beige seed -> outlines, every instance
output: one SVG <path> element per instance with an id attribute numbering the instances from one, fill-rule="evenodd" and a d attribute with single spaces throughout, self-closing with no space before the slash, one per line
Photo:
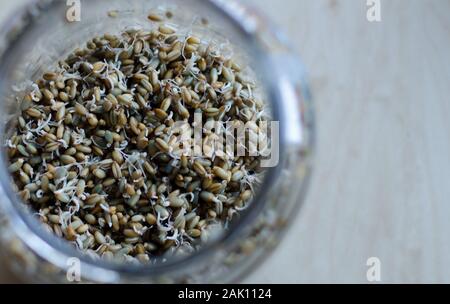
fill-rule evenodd
<path id="1" fill-rule="evenodd" d="M 89 114 L 87 117 L 87 120 L 90 126 L 91 125 L 92 127 L 96 127 L 98 125 L 98 121 L 97 117 L 93 114 Z"/>
<path id="2" fill-rule="evenodd" d="M 253 195 L 251 190 L 248 190 L 244 191 L 244 192 L 240 194 L 240 198 L 244 201 L 248 201 L 252 196 Z"/>
<path id="3" fill-rule="evenodd" d="M 65 110 L 66 110 L 64 106 L 63 106 L 59 108 L 55 116 L 55 119 L 58 121 L 60 121 L 65 118 Z"/>
<path id="4" fill-rule="evenodd" d="M 83 223 L 81 220 L 75 220 L 77 221 L 73 221 L 70 225 L 70 227 L 74 229 L 75 230 L 77 230 L 81 225 L 82 227 Z"/>
<path id="5" fill-rule="evenodd" d="M 69 195 L 65 193 L 61 192 L 56 192 L 55 194 L 55 198 L 59 201 L 65 203 L 69 203 L 70 201 L 71 200 Z"/>
<path id="6" fill-rule="evenodd" d="M 88 112 L 86 108 L 82 105 L 78 103 L 75 103 L 75 104 L 74 108 L 77 114 L 84 116 L 88 114 Z"/>
<path id="7" fill-rule="evenodd" d="M 218 193 L 223 189 L 224 185 L 221 183 L 215 183 L 211 184 L 208 188 L 207 186 L 207 190 L 213 193 Z"/>
<path id="8" fill-rule="evenodd" d="M 106 242 L 106 240 L 104 236 L 101 232 L 97 231 L 94 233 L 95 241 L 99 244 L 105 244 Z"/>
<path id="9" fill-rule="evenodd" d="M 206 202 L 213 202 L 217 200 L 213 193 L 205 191 L 202 191 L 200 194 L 200 198 Z"/>
<path id="10" fill-rule="evenodd" d="M 104 179 L 106 177 L 106 173 L 101 169 L 97 169 L 93 171 L 93 173 L 96 177 L 100 179 Z"/>
<path id="11" fill-rule="evenodd" d="M 183 100 L 186 102 L 184 103 L 190 104 L 192 101 L 192 97 L 189 90 L 185 87 L 182 88 L 182 92 Z"/>
<path id="12" fill-rule="evenodd" d="M 82 225 L 76 229 L 76 232 L 80 234 L 82 234 L 88 231 L 89 229 L 89 225 L 85 224 Z"/>
<path id="13" fill-rule="evenodd" d="M 156 173 L 156 169 L 147 161 L 145 161 L 144 164 L 144 168 L 150 175 L 154 175 Z"/>
<path id="14" fill-rule="evenodd" d="M 143 87 L 144 87 L 147 92 L 152 93 L 153 91 L 153 87 L 151 83 L 146 79 L 142 79 L 140 82 Z"/>
<path id="15" fill-rule="evenodd" d="M 239 170 L 239 171 L 234 172 L 232 176 L 231 181 L 236 182 L 240 181 L 243 177 L 244 176 L 243 172 Z"/>
<path id="16" fill-rule="evenodd" d="M 187 43 L 192 44 L 200 44 L 201 42 L 200 38 L 199 38 L 195 36 L 191 36 L 187 39 Z"/>
<path id="17" fill-rule="evenodd" d="M 93 64 L 93 71 L 94 73 L 98 73 L 102 71 L 105 67 L 106 66 L 104 62 L 97 62 Z"/>
<path id="18" fill-rule="evenodd" d="M 213 171 L 214 175 L 224 180 L 229 181 L 230 181 L 231 177 L 231 176 L 230 172 L 227 171 L 221 168 L 222 167 L 215 166 L 213 169 Z"/>
<path id="19" fill-rule="evenodd" d="M 92 153 L 92 148 L 91 148 L 88 146 L 80 145 L 76 145 L 75 148 L 77 151 L 88 154 Z"/>
<path id="20" fill-rule="evenodd" d="M 73 164 L 77 162 L 75 158 L 69 155 L 61 155 L 60 158 L 61 162 L 65 165 Z"/>
<path id="21" fill-rule="evenodd" d="M 206 115 L 209 117 L 214 117 L 218 115 L 219 113 L 219 109 L 215 108 L 209 108 L 205 110 Z"/>
<path id="22" fill-rule="evenodd" d="M 132 223 L 133 222 L 140 222 L 145 220 L 145 217 L 143 215 L 139 214 L 135 215 L 131 218 Z"/>
<path id="23" fill-rule="evenodd" d="M 24 160 L 22 159 L 18 159 L 17 161 L 10 165 L 8 169 L 9 169 L 9 172 L 13 173 L 19 171 L 21 169 L 24 162 Z"/>
<path id="24" fill-rule="evenodd" d="M 194 229 L 198 224 L 200 220 L 200 216 L 196 215 L 194 214 L 196 213 L 191 213 L 193 217 L 191 218 L 193 219 L 188 219 L 190 218 L 186 217 L 189 222 L 188 228 L 190 229 Z"/>
<path id="25" fill-rule="evenodd" d="M 159 27 L 159 31 L 163 34 L 169 35 L 175 33 L 175 30 L 172 28 L 166 25 L 162 25 Z"/>
<path id="26" fill-rule="evenodd" d="M 90 205 L 94 205 L 99 203 L 103 201 L 103 197 L 97 194 L 94 194 L 90 195 L 86 201 L 86 204 Z"/>
<path id="27" fill-rule="evenodd" d="M 20 181 L 24 184 L 29 184 L 30 182 L 30 178 L 26 173 L 21 170 L 19 172 L 20 177 Z"/>
<path id="28" fill-rule="evenodd" d="M 188 235 L 194 238 L 196 238 L 200 237 L 201 233 L 201 230 L 197 229 L 191 229 L 187 231 Z"/>
<path id="29" fill-rule="evenodd" d="M 97 222 L 97 220 L 95 216 L 91 214 L 86 214 L 85 219 L 87 223 L 91 225 L 95 225 Z"/>
<path id="30" fill-rule="evenodd" d="M 118 231 L 120 230 L 120 226 L 118 216 L 115 214 L 114 213 L 111 217 L 112 225 L 114 231 Z"/>
<path id="31" fill-rule="evenodd" d="M 167 112 L 171 105 L 172 100 L 171 97 L 168 97 L 164 99 L 161 104 L 160 108 L 165 112 Z"/>
<path id="32" fill-rule="evenodd" d="M 190 114 L 188 110 L 179 102 L 177 104 L 177 112 L 184 118 L 189 118 Z"/>
<path id="33" fill-rule="evenodd" d="M 51 214 L 47 216 L 50 222 L 54 224 L 56 224 L 60 223 L 60 219 L 59 215 L 55 215 Z"/>
<path id="34" fill-rule="evenodd" d="M 116 179 L 120 179 L 122 176 L 121 170 L 120 167 L 117 162 L 114 162 L 112 165 L 112 171 L 113 175 Z"/>
<path id="35" fill-rule="evenodd" d="M 156 138 L 155 142 L 158 149 L 163 152 L 168 152 L 170 151 L 170 147 L 168 146 L 167 142 L 160 138 Z"/>
<path id="36" fill-rule="evenodd" d="M 129 106 L 133 100 L 133 95 L 129 94 L 125 94 L 118 96 L 117 99 L 119 103 Z"/>
<path id="37" fill-rule="evenodd" d="M 199 161 L 195 161 L 193 165 L 193 168 L 195 172 L 201 176 L 206 176 L 207 172 L 203 166 Z"/>
<path id="38" fill-rule="evenodd" d="M 169 62 L 173 61 L 177 59 L 181 56 L 181 50 L 174 50 L 170 52 L 167 56 L 166 60 Z"/>
<path id="39" fill-rule="evenodd" d="M 174 208 L 178 208 L 182 207 L 185 203 L 185 200 L 182 199 L 177 197 L 172 197 L 174 198 L 170 198 L 170 206 Z"/>
<path id="40" fill-rule="evenodd" d="M 124 159 L 122 155 L 118 150 L 114 150 L 112 153 L 112 157 L 114 161 L 115 161 L 119 164 L 122 164 L 124 161 Z"/>
<path id="41" fill-rule="evenodd" d="M 136 193 L 136 191 L 133 185 L 129 184 L 126 184 L 125 186 L 125 190 L 128 195 L 130 196 L 134 196 Z"/>

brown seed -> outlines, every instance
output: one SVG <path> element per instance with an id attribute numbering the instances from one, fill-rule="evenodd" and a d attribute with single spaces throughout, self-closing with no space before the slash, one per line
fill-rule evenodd
<path id="1" fill-rule="evenodd" d="M 57 80 L 58 76 L 56 73 L 50 72 L 46 72 L 48 73 L 44 73 L 43 78 L 48 81 L 53 81 Z"/>
<path id="2" fill-rule="evenodd" d="M 132 238 L 134 237 L 138 237 L 140 235 L 138 234 L 132 229 L 124 229 L 123 232 L 124 236 Z"/>
<path id="3" fill-rule="evenodd" d="M 24 112 L 30 116 L 36 118 L 40 118 L 42 115 L 42 113 L 38 110 L 35 108 L 29 108 Z"/>
<path id="4" fill-rule="evenodd" d="M 145 220 L 146 218 L 146 222 L 150 225 L 152 225 L 156 224 L 156 220 L 157 220 L 155 216 L 153 214 L 149 213 L 148 215 L 147 213 Z"/>
<path id="5" fill-rule="evenodd" d="M 155 22 L 160 22 L 164 20 L 164 18 L 160 15 L 155 13 L 151 13 L 148 15 L 148 19 Z"/>
<path id="6" fill-rule="evenodd" d="M 43 89 L 42 92 L 43 96 L 48 100 L 52 100 L 54 99 L 54 95 L 53 94 L 50 90 L 46 89 Z"/>
<path id="7" fill-rule="evenodd" d="M 168 116 L 168 114 L 163 110 L 158 108 L 154 110 L 156 117 L 161 120 L 165 120 Z"/>

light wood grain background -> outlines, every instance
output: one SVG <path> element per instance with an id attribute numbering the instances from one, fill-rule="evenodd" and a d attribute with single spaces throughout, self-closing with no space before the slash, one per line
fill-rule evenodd
<path id="1" fill-rule="evenodd" d="M 379 23 L 369 23 L 366 18 L 366 0 L 242 0 L 268 15 L 288 34 L 308 68 L 311 87 L 315 98 L 318 130 L 318 141 L 314 174 L 307 200 L 300 215 L 281 245 L 263 265 L 244 281 L 251 283 L 294 283 L 317 282 L 366 283 L 366 260 L 374 255 L 381 260 L 381 278 L 383 282 L 445 282 L 450 283 L 450 148 L 450 0 L 381 0 L 383 20 Z M 11 8 L 24 0 L 9 1 L 1 0 L 0 20 L 9 13 Z M 0 269 L 3 283 L 11 280 L 8 275 Z"/>

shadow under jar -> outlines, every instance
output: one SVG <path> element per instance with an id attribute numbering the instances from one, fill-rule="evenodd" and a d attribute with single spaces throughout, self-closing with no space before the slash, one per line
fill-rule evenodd
<path id="1" fill-rule="evenodd" d="M 39 282 L 68 282 L 67 273 L 79 262 L 81 282 L 119 283 L 165 283 L 204 282 L 215 283 L 238 282 L 261 262 L 272 251 L 294 219 L 304 197 L 310 174 L 314 129 L 311 105 L 302 65 L 289 48 L 286 39 L 261 16 L 250 9 L 229 1 L 172 0 L 160 1 L 138 0 L 133 1 L 111 0 L 82 1 L 80 22 L 68 22 L 66 1 L 33 1 L 10 19 L 0 34 L 1 43 L 0 47 L 1 57 L 0 65 L 1 127 L 0 131 L 4 143 L 8 139 L 21 112 L 21 91 L 26 92 L 27 84 L 41 77 L 46 72 L 55 68 L 58 61 L 65 58 L 78 47 L 82 47 L 92 38 L 106 33 L 119 34 L 130 28 L 152 29 L 159 26 L 147 18 L 150 12 L 164 13 L 169 22 L 177 25 L 180 29 L 223 47 L 222 52 L 232 52 L 236 61 L 254 71 L 260 92 L 270 109 L 272 120 L 279 122 L 279 132 L 271 137 L 272 146 L 277 145 L 276 165 L 268 168 L 250 206 L 218 236 L 202 245 L 196 252 L 187 256 L 161 257 L 151 264 L 114 263 L 84 255 L 69 243 L 46 231 L 13 189 L 11 177 L 8 171 L 9 161 L 4 146 L 0 165 L 1 227 L 2 254 L 12 270 L 28 281 Z"/>

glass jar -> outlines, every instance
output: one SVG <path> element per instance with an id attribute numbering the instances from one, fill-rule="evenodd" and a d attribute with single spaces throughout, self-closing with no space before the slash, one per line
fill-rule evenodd
<path id="1" fill-rule="evenodd" d="M 11 269 L 28 281 L 39 282 L 67 282 L 67 272 L 74 266 L 73 260 L 79 263 L 82 282 L 120 283 L 203 282 L 239 282 L 267 256 L 279 242 L 286 230 L 292 223 L 305 195 L 311 168 L 311 158 L 314 134 L 312 109 L 303 66 L 289 47 L 287 40 L 262 16 L 240 4 L 230 1 L 208 0 L 135 0 L 131 1 L 115 0 L 81 1 L 81 21 L 68 22 L 72 6 L 67 6 L 66 1 L 33 1 L 19 12 L 10 18 L 0 32 L 0 92 L 2 97 L 1 126 L 0 132 L 4 140 L 11 129 L 10 121 L 20 113 L 20 105 L 17 101 L 17 93 L 60 60 L 94 36 L 105 33 L 118 33 L 129 27 L 149 28 L 153 25 L 147 20 L 147 13 L 152 10 L 171 12 L 170 22 L 203 38 L 208 37 L 223 47 L 223 52 L 231 51 L 255 72 L 269 104 L 274 120 L 279 122 L 279 160 L 276 166 L 267 169 L 267 174 L 251 206 L 240 215 L 240 220 L 235 223 L 218 239 L 208 243 L 193 255 L 152 265 L 121 265 L 93 259 L 80 253 L 67 243 L 44 231 L 36 218 L 26 210 L 11 186 L 11 181 L 7 168 L 7 158 L 3 149 L 0 173 L 1 217 L 1 252 Z M 73 6 L 79 1 L 72 1 Z"/>

